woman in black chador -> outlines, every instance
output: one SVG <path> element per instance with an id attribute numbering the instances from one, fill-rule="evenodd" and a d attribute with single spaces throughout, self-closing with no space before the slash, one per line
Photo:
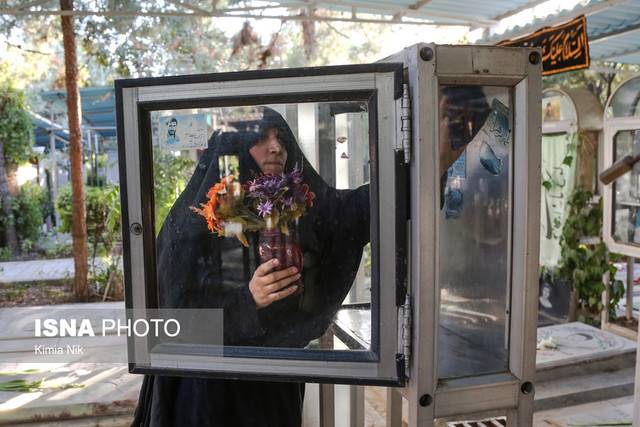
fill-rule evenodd
<path id="1" fill-rule="evenodd" d="M 274 110 L 263 108 L 263 118 L 256 123 L 248 123 L 243 127 L 253 130 L 214 134 L 187 186 L 170 211 L 157 239 L 157 255 L 160 307 L 175 308 L 224 308 L 224 341 L 226 345 L 302 348 L 325 332 L 353 283 L 361 259 L 363 246 L 369 241 L 369 185 L 353 190 L 337 190 L 328 186 L 307 161 L 284 119 Z M 276 260 L 260 263 L 257 251 L 257 234 L 247 233 L 249 248 L 244 248 L 236 238 L 222 238 L 210 233 L 205 220 L 189 209 L 204 202 L 209 188 L 221 179 L 219 157 L 236 154 L 240 165 L 240 181 L 245 182 L 260 174 L 291 172 L 296 166 L 303 171 L 303 180 L 315 194 L 313 205 L 299 221 L 297 231 L 304 257 L 303 271 L 299 272 L 294 267 L 279 270 Z M 144 380 L 133 426 L 301 426 L 304 383 L 209 379 L 147 375 Z M 305 285 L 302 293 L 296 292 L 298 279 Z"/>

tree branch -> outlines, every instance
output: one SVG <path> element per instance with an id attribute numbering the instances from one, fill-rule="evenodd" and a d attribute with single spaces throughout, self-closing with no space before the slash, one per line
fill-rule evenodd
<path id="1" fill-rule="evenodd" d="M 22 50 L 26 52 L 43 55 L 47 55 L 48 56 L 53 54 L 50 52 L 45 52 L 37 50 L 26 48 L 19 44 L 15 44 L 8 41 L 4 41 L 8 46 Z"/>

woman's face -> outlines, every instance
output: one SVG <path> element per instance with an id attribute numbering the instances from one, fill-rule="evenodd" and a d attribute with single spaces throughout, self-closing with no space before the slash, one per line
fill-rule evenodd
<path id="1" fill-rule="evenodd" d="M 278 139 L 278 134 L 277 130 L 272 128 L 267 130 L 264 137 L 257 142 L 249 151 L 251 155 L 264 174 L 279 174 L 283 173 L 287 158 L 287 151 Z"/>

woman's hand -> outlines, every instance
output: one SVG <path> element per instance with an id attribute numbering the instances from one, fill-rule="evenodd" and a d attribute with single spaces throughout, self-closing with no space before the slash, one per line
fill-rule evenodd
<path id="1" fill-rule="evenodd" d="M 294 293 L 298 289 L 298 285 L 288 286 L 292 283 L 300 279 L 301 275 L 296 267 L 290 267 L 286 269 L 278 271 L 272 271 L 279 266 L 279 261 L 274 258 L 260 265 L 256 270 L 249 284 L 249 288 L 255 302 L 257 308 L 263 308 L 278 300 L 280 300 Z"/>

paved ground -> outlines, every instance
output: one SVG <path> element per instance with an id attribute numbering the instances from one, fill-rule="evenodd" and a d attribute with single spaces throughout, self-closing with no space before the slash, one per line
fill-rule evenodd
<path id="1" fill-rule="evenodd" d="M 37 421 L 43 426 L 70 418 L 91 417 L 95 418 L 106 417 L 99 425 L 128 425 L 136 404 L 142 376 L 129 374 L 125 363 L 86 363 L 82 360 L 65 363 L 38 363 L 38 358 L 33 355 L 35 346 L 49 338 L 34 338 L 32 322 L 24 321 L 19 328 L 1 328 L 0 333 L 0 383 L 14 380 L 43 381 L 40 389 L 29 392 L 0 392 L 0 426 Z M 83 318 L 91 318 L 92 324 L 101 317 L 110 317 L 124 309 L 124 302 L 68 304 L 54 306 L 57 310 L 63 310 L 76 313 Z M 0 309 L 0 324 L 10 325 L 7 316 L 24 320 L 35 315 L 41 317 L 52 310 L 52 306 Z M 126 340 L 111 340 L 105 343 L 96 341 L 106 338 L 82 337 L 83 345 L 108 354 L 125 351 Z M 77 425 L 64 421 L 62 425 Z M 87 425 L 98 425 L 95 420 Z"/>
<path id="2" fill-rule="evenodd" d="M 24 261 L 0 262 L 0 284 L 9 284 L 42 281 L 57 281 L 69 278 L 73 278 L 74 272 L 74 262 L 73 258 Z M 99 267 L 105 263 L 102 259 L 96 259 L 97 266 Z"/>
<path id="3" fill-rule="evenodd" d="M 16 283 L 33 282 L 43 280 L 58 280 L 72 278 L 74 270 L 73 265 L 73 258 L 65 258 L 61 259 L 51 259 L 31 261 L 0 262 L 0 283 Z"/>
<path id="4" fill-rule="evenodd" d="M 35 281 L 55 281 L 68 278 L 72 278 L 74 273 L 74 265 L 72 257 L 63 259 L 41 260 L 26 261 L 6 262 L 0 263 L 0 283 L 21 283 Z"/>
<path id="5" fill-rule="evenodd" d="M 75 426 L 106 425 L 127 425 L 135 407 L 142 376 L 129 374 L 125 364 L 86 363 L 82 360 L 68 363 L 39 364 L 23 355 L 33 351 L 33 346 L 46 338 L 33 338 L 33 325 L 26 320 L 18 332 L 5 328 L 0 329 L 0 383 L 20 378 L 31 381 L 44 380 L 44 389 L 30 392 L 0 392 L 0 425 L 34 422 L 40 427 L 63 425 Z M 633 351 L 632 344 L 594 328 L 579 324 L 570 324 L 540 329 L 540 337 L 553 336 L 559 348 L 540 352 L 539 362 L 543 365 L 570 363 L 582 358 L 587 351 L 594 357 L 609 357 L 616 353 Z M 536 413 L 536 425 L 557 427 L 596 421 L 621 422 L 631 419 L 631 399 L 624 398 Z M 367 387 L 365 391 L 365 417 L 367 426 L 385 426 L 386 390 L 380 387 Z M 84 314 L 79 316 L 98 319 L 104 311 L 113 313 L 124 308 L 123 302 L 107 303 L 67 304 L 55 308 Z M 0 309 L 0 324 L 8 325 L 8 317 L 28 319 L 35 314 L 49 312 L 52 306 Z M 316 427 L 318 423 L 317 404 L 317 388 L 310 384 L 305 413 L 305 427 Z M 336 419 L 347 420 L 349 416 L 341 417 L 347 410 L 345 404 L 349 400 L 346 386 L 338 386 L 336 390 Z M 124 352 L 125 341 L 99 343 L 102 352 Z M 95 346 L 91 339 L 83 337 L 83 345 Z M 62 422 L 66 418 L 75 418 L 74 422 Z M 337 426 L 347 425 L 340 421 Z M 68 388 L 63 387 L 71 384 L 75 386 Z"/>
<path id="6" fill-rule="evenodd" d="M 622 425 L 627 422 L 630 427 L 633 416 L 633 395 L 620 398 L 614 399 L 573 406 L 570 407 L 538 412 L 534 414 L 534 427 L 540 427 L 591 426 Z"/>

